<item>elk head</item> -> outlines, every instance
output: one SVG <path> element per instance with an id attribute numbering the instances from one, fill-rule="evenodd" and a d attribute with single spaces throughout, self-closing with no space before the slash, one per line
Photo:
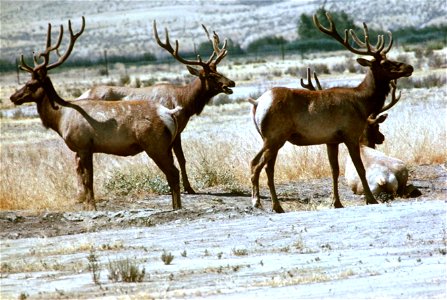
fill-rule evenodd
<path id="1" fill-rule="evenodd" d="M 80 31 L 74 35 L 71 25 L 71 21 L 68 21 L 68 25 L 70 36 L 70 41 L 67 49 L 63 55 L 59 55 L 58 49 L 61 44 L 63 33 L 63 26 L 61 25 L 57 42 L 53 46 L 51 43 L 51 24 L 48 24 L 47 38 L 45 51 L 34 54 L 33 58 L 34 62 L 34 67 L 31 67 L 25 62 L 23 54 L 21 56 L 19 68 L 31 74 L 31 79 L 19 90 L 12 95 L 11 94 L 10 100 L 16 105 L 20 105 L 27 102 L 39 102 L 47 95 L 52 94 L 49 98 L 51 104 L 54 109 L 58 109 L 53 100 L 58 99 L 61 103 L 65 101 L 58 97 L 48 76 L 47 75 L 48 71 L 61 65 L 70 55 L 76 40 L 83 32 L 85 27 L 85 18 L 82 16 L 82 25 Z M 57 61 L 49 64 L 50 58 L 50 53 L 55 50 L 60 58 Z M 42 59 L 44 60 L 40 63 L 38 62 Z"/>
<path id="2" fill-rule="evenodd" d="M 175 50 L 170 44 L 168 31 L 165 27 L 166 42 L 162 43 L 159 38 L 156 26 L 156 22 L 154 20 L 153 27 L 154 35 L 158 45 L 166 50 L 178 61 L 186 65 L 190 74 L 198 77 L 204 85 L 206 90 L 214 96 L 220 93 L 231 94 L 234 92 L 230 88 L 235 86 L 235 82 L 227 78 L 217 71 L 217 66 L 222 59 L 227 55 L 227 42 L 226 38 L 221 49 L 219 46 L 220 40 L 218 35 L 214 31 L 213 39 L 211 39 L 207 29 L 204 25 L 202 25 L 208 37 L 213 46 L 213 52 L 207 61 L 203 62 L 199 54 L 197 56 L 197 60 L 188 60 L 181 57 L 178 52 L 179 46 L 178 40 L 175 41 Z M 197 69 L 191 66 L 198 66 L 202 69 Z"/>
<path id="3" fill-rule="evenodd" d="M 325 13 L 329 23 L 329 28 L 323 27 L 320 23 L 316 15 L 314 15 L 313 19 L 316 26 L 320 31 L 332 37 L 344 46 L 348 50 L 353 53 L 360 55 L 372 56 L 373 60 L 367 60 L 363 58 L 358 58 L 357 60 L 359 64 L 370 68 L 377 80 L 388 81 L 404 77 L 410 77 L 414 69 L 411 65 L 401 62 L 394 61 L 387 59 L 386 55 L 391 49 L 393 42 L 392 33 L 388 31 L 389 39 L 388 47 L 385 47 L 385 40 L 383 35 L 378 36 L 376 45 L 371 45 L 370 42 L 368 28 L 365 22 L 363 23 L 364 31 L 364 41 L 362 41 L 358 38 L 353 29 L 345 29 L 345 36 L 343 39 L 338 33 L 334 23 L 329 13 Z M 348 35 L 350 35 L 354 42 L 357 44 L 358 48 L 352 47 L 348 39 Z"/>

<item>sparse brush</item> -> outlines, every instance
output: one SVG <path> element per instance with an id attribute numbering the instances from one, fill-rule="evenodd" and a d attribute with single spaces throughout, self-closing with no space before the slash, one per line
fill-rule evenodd
<path id="1" fill-rule="evenodd" d="M 164 250 L 161 256 L 161 260 L 163 261 L 165 265 L 170 265 L 174 258 L 174 257 L 169 251 L 169 253 Z"/>
<path id="2" fill-rule="evenodd" d="M 232 251 L 234 255 L 239 256 L 244 256 L 248 255 L 248 251 L 249 250 L 245 249 L 240 248 L 242 249 L 233 248 Z"/>
<path id="3" fill-rule="evenodd" d="M 97 285 L 101 284 L 100 283 L 99 278 L 100 280 L 100 264 L 99 264 L 97 256 L 94 250 L 91 250 L 91 251 L 88 257 L 87 258 L 89 262 L 88 265 L 89 270 L 92 272 L 92 278 L 93 282 Z"/>
<path id="4" fill-rule="evenodd" d="M 109 273 L 108 277 L 111 281 L 116 282 L 120 281 L 127 282 L 142 282 L 145 276 L 145 268 L 140 269 L 138 265 L 134 262 L 130 261 L 127 257 L 126 259 L 113 262 L 109 261 L 108 268 Z"/>

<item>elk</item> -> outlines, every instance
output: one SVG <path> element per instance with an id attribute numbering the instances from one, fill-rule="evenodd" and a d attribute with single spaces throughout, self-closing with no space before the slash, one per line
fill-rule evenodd
<path id="1" fill-rule="evenodd" d="M 319 30 L 333 38 L 354 54 L 372 56 L 372 60 L 361 58 L 356 59 L 359 64 L 368 68 L 367 74 L 359 85 L 352 88 L 338 87 L 315 91 L 282 87 L 275 87 L 267 91 L 255 101 L 250 101 L 254 104 L 252 109 L 254 122 L 263 140 L 263 147 L 256 155 L 251 162 L 252 202 L 254 207 L 262 207 L 259 192 L 259 179 L 260 173 L 265 166 L 268 185 L 272 200 L 272 209 L 278 213 L 284 212 L 278 200 L 274 183 L 274 168 L 279 149 L 287 142 L 300 146 L 326 144 L 328 156 L 332 173 L 332 190 L 333 206 L 338 209 L 343 207 L 339 197 L 338 190 L 339 165 L 338 160 L 338 147 L 340 143 L 344 143 L 354 164 L 363 186 L 366 200 L 366 204 L 378 204 L 369 188 L 360 154 L 359 139 L 367 122 L 368 116 L 374 113 L 378 113 L 383 106 L 390 89 L 389 85 L 391 80 L 411 76 L 413 69 L 411 65 L 387 59 L 386 55 L 392 47 L 392 35 L 389 31 L 389 43 L 385 48 L 385 40 L 383 35 L 379 35 L 376 45 L 371 45 L 367 26 L 364 22 L 364 41 L 360 40 L 352 29 L 346 30 L 344 39 L 339 35 L 331 17 L 328 12 L 326 16 L 329 22 L 329 28 L 322 26 L 315 14 L 314 23 Z M 351 46 L 348 36 L 348 32 L 357 46 Z"/>
<path id="2" fill-rule="evenodd" d="M 379 196 L 382 192 L 394 196 L 396 195 L 403 196 L 406 186 L 408 178 L 408 170 L 404 162 L 400 160 L 386 155 L 382 152 L 375 150 L 377 144 L 382 144 L 385 139 L 384 135 L 380 132 L 380 123 L 384 122 L 388 115 L 382 113 L 388 110 L 396 104 L 399 100 L 401 95 L 396 96 L 396 80 L 390 81 L 392 100 L 380 110 L 379 115 L 372 114 L 368 117 L 366 126 L 360 138 L 360 155 L 365 168 L 367 181 L 371 191 L 374 196 Z M 363 194 L 363 187 L 350 157 L 346 157 L 345 168 L 345 179 L 347 184 L 355 194 Z M 301 87 L 311 90 L 323 90 L 315 72 L 313 73 L 317 88 L 312 84 L 310 73 L 310 67 L 307 70 L 307 84 L 301 78 Z"/>
<path id="3" fill-rule="evenodd" d="M 153 23 L 153 32 L 158 45 L 167 51 L 178 61 L 186 66 L 189 72 L 197 78 L 189 84 L 182 86 L 171 84 L 160 84 L 150 87 L 139 88 L 108 86 L 96 86 L 87 91 L 77 99 L 127 100 L 147 100 L 160 103 L 165 106 L 172 109 L 177 106 L 181 106 L 188 121 L 191 116 L 196 115 L 200 115 L 206 104 L 215 96 L 220 93 L 232 94 L 231 87 L 235 87 L 235 82 L 227 78 L 217 71 L 217 66 L 222 59 L 227 55 L 227 40 L 225 40 L 222 48 L 219 48 L 220 40 L 215 31 L 212 40 L 207 29 L 203 24 L 202 26 L 208 38 L 213 46 L 213 53 L 205 63 L 198 54 L 197 60 L 189 60 L 182 58 L 179 54 L 179 44 L 177 40 L 175 42 L 175 50 L 170 43 L 167 27 L 165 30 L 166 40 L 164 44 L 160 40 L 156 26 L 155 20 Z M 196 193 L 189 182 L 186 170 L 186 162 L 181 142 L 181 133 L 184 128 L 181 128 L 173 143 L 173 149 L 179 164 L 185 192 L 192 194 Z M 200 69 L 193 68 L 195 66 L 200 67 Z"/>
<path id="4" fill-rule="evenodd" d="M 179 178 L 179 172 L 174 164 L 172 152 L 172 144 L 178 132 L 186 123 L 187 119 L 182 108 L 169 109 L 157 103 L 143 100 L 127 101 L 67 101 L 58 96 L 47 72 L 61 65 L 69 56 L 78 37 L 84 32 L 85 20 L 82 16 L 82 25 L 79 32 L 73 34 L 70 20 L 68 24 L 70 38 L 67 49 L 63 55 L 59 55 L 58 49 L 61 44 L 63 33 L 62 24 L 57 42 L 52 46 L 51 41 L 51 23 L 48 27 L 46 46 L 45 51 L 34 55 L 34 67 L 29 66 L 21 54 L 20 69 L 31 73 L 31 79 L 19 90 L 9 98 L 16 106 L 28 102 L 35 102 L 43 126 L 53 130 L 60 135 L 66 144 L 75 154 L 77 165 L 77 175 L 79 186 L 79 199 L 87 209 L 96 209 L 93 186 L 93 153 L 102 153 L 123 156 L 132 156 L 144 151 L 152 159 L 165 175 L 171 190 L 173 209 L 181 209 Z M 57 50 L 59 57 L 56 62 L 50 63 L 50 53 Z"/>

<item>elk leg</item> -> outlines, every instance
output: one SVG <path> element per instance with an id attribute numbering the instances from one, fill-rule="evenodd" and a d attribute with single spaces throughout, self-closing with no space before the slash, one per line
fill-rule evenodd
<path id="1" fill-rule="evenodd" d="M 366 177 L 366 173 L 360 154 L 360 147 L 358 143 L 354 144 L 348 143 L 346 143 L 350 156 L 360 178 L 362 183 L 365 196 L 366 200 L 366 204 L 378 204 L 373 195 L 367 181 Z"/>
<path id="2" fill-rule="evenodd" d="M 93 182 L 93 154 L 88 152 L 82 152 L 80 153 L 76 153 L 77 171 L 78 183 L 81 187 L 81 193 L 80 191 L 79 201 L 84 203 L 85 208 L 89 210 L 96 210 L 96 206 L 94 197 Z"/>
<path id="3" fill-rule="evenodd" d="M 279 202 L 277 197 L 276 190 L 274 184 L 274 169 L 276 161 L 277 155 L 277 150 L 276 152 L 270 151 L 271 155 L 269 161 L 268 159 L 267 165 L 265 171 L 266 171 L 268 184 L 270 191 L 272 199 L 272 209 L 277 213 L 284 213 L 284 211 Z"/>
<path id="4" fill-rule="evenodd" d="M 338 188 L 339 166 L 338 157 L 339 147 L 338 149 L 338 144 L 327 144 L 327 151 L 332 173 L 332 183 L 333 189 L 332 193 L 333 203 L 334 208 L 342 208 L 344 207 L 341 202 L 339 197 Z"/>
<path id="5" fill-rule="evenodd" d="M 263 158 L 265 150 L 263 147 L 261 150 L 254 158 L 251 162 L 251 171 L 252 193 L 252 206 L 256 208 L 262 208 L 262 205 L 260 201 L 259 184 L 259 179 L 260 173 L 265 164 L 265 162 Z M 261 158 L 263 159 L 261 162 Z"/>
<path id="6" fill-rule="evenodd" d="M 178 162 L 180 168 L 183 185 L 185 192 L 190 194 L 194 194 L 196 193 L 192 188 L 188 179 L 188 177 L 186 171 L 186 162 L 182 148 L 181 143 L 181 138 L 179 134 L 175 139 L 173 143 L 173 149 Z"/>
<path id="7" fill-rule="evenodd" d="M 171 190 L 172 198 L 172 205 L 174 210 L 181 209 L 180 186 L 179 181 L 180 181 L 178 169 L 175 167 L 172 152 L 170 148 L 169 151 L 163 156 L 156 157 L 152 157 L 152 158 L 156 164 L 165 175 Z"/>

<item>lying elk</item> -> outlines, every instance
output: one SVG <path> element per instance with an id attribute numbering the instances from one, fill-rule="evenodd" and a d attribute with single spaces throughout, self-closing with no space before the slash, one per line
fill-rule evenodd
<path id="1" fill-rule="evenodd" d="M 387 117 L 387 114 L 378 115 L 372 114 L 367 118 L 367 124 L 360 138 L 360 156 L 365 168 L 369 188 L 374 196 L 378 196 L 382 193 L 403 196 L 406 188 L 408 177 L 408 170 L 404 162 L 400 160 L 386 155 L 382 152 L 375 150 L 376 144 L 382 144 L 385 139 L 384 135 L 380 132 L 380 123 L 383 123 Z M 355 167 L 350 157 L 347 157 L 345 165 L 345 179 L 348 185 L 355 194 L 364 194 L 362 183 L 356 172 Z M 312 83 L 309 67 L 307 70 L 307 84 L 301 78 L 301 86 L 310 90 L 323 90 L 315 72 L 314 77 L 317 87 L 316 89 Z M 392 98 L 391 102 L 384 106 L 379 113 L 380 114 L 388 110 L 396 104 L 400 98 L 400 94 L 396 98 L 396 84 L 394 79 L 390 83 L 392 88 L 391 92 Z"/>
<path id="2" fill-rule="evenodd" d="M 319 30 L 332 37 L 343 45 L 346 49 L 355 54 L 373 56 L 371 61 L 361 58 L 356 59 L 359 64 L 369 68 L 365 78 L 357 87 L 351 88 L 336 87 L 324 90 L 313 91 L 280 87 L 274 87 L 262 95 L 254 102 L 253 113 L 254 122 L 263 140 L 263 147 L 251 162 L 252 199 L 254 207 L 261 207 L 259 191 L 259 178 L 261 170 L 266 166 L 267 179 L 272 199 L 272 207 L 275 212 L 284 212 L 278 200 L 274 184 L 274 167 L 279 149 L 287 142 L 300 146 L 326 144 L 332 172 L 333 184 L 333 205 L 337 208 L 343 207 L 338 195 L 338 178 L 339 174 L 338 151 L 338 145 L 343 142 L 347 147 L 363 185 L 367 204 L 378 204 L 368 186 L 360 153 L 359 139 L 366 124 L 368 116 L 374 113 L 378 113 L 383 106 L 390 89 L 389 85 L 391 80 L 410 76 L 413 71 L 413 66 L 403 63 L 389 60 L 385 57 L 392 45 L 392 34 L 389 32 L 390 40 L 386 48 L 383 34 L 378 36 L 376 46 L 370 45 L 368 29 L 364 22 L 364 29 L 365 41 L 361 41 L 352 30 L 345 30 L 344 40 L 337 32 L 334 23 L 328 13 L 329 29 L 322 26 L 314 15 L 314 23 Z M 354 41 L 358 47 L 353 47 L 348 40 L 348 32 Z"/>
<path id="3" fill-rule="evenodd" d="M 138 88 L 107 86 L 96 86 L 82 94 L 78 99 L 128 100 L 149 100 L 154 102 L 158 102 L 171 109 L 177 106 L 183 107 L 187 122 L 192 115 L 199 115 L 210 100 L 219 93 L 232 94 L 232 90 L 230 88 L 235 86 L 235 82 L 227 78 L 217 71 L 217 66 L 222 59 L 227 55 L 227 41 L 225 40 L 222 48 L 219 48 L 220 39 L 215 31 L 212 41 L 205 26 L 202 25 L 208 38 L 212 43 L 214 51 L 207 61 L 203 62 L 199 55 L 197 61 L 191 60 L 187 60 L 181 57 L 178 52 L 179 45 L 177 39 L 175 42 L 175 49 L 171 46 L 167 29 L 165 28 L 166 42 L 162 43 L 159 38 L 155 20 L 153 26 L 153 30 L 155 38 L 159 46 L 168 51 L 176 60 L 185 65 L 191 74 L 198 77 L 193 81 L 185 86 L 179 86 L 172 84 L 159 84 L 152 87 Z M 181 138 L 180 134 L 183 128 L 181 128 L 173 143 L 173 149 L 179 163 L 185 192 L 194 194 L 195 192 L 190 185 L 186 171 L 186 162 L 181 143 Z M 194 66 L 201 67 L 200 71 L 192 66 Z"/>
<path id="4" fill-rule="evenodd" d="M 134 155 L 144 151 L 150 156 L 166 176 L 172 193 L 172 204 L 174 209 L 181 209 L 179 178 L 179 172 L 174 164 L 172 152 L 172 143 L 179 129 L 185 126 L 187 117 L 183 116 L 183 109 L 178 107 L 171 110 L 159 104 L 143 100 L 131 101 L 79 101 L 69 102 L 59 97 L 46 72 L 61 65 L 69 56 L 78 37 L 84 32 L 85 20 L 82 16 L 82 27 L 78 33 L 73 34 L 70 20 L 68 24 L 70 39 L 67 50 L 58 60 L 50 64 L 50 53 L 58 50 L 62 40 L 63 32 L 63 26 L 61 26 L 57 43 L 51 46 L 51 24 L 49 24 L 45 52 L 34 55 L 34 69 L 26 64 L 22 54 L 20 68 L 30 73 L 32 78 L 18 91 L 9 98 L 15 105 L 20 105 L 26 102 L 36 102 L 39 115 L 44 126 L 52 129 L 62 137 L 69 148 L 76 153 L 77 169 L 77 177 L 82 190 L 79 195 L 80 201 L 85 202 L 85 206 L 90 209 L 96 209 L 93 188 L 93 153 L 103 153 L 124 156 Z"/>

